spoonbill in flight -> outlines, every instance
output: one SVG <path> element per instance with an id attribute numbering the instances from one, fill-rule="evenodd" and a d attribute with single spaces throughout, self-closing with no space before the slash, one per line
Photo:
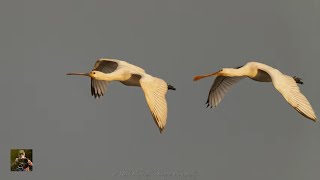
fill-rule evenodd
<path id="1" fill-rule="evenodd" d="M 316 116 L 310 104 L 305 96 L 301 93 L 297 83 L 303 84 L 300 78 L 295 76 L 293 77 L 286 75 L 282 73 L 278 70 L 274 68 L 264 64 L 256 62 L 249 62 L 243 66 L 235 68 L 224 68 L 214 73 L 206 75 L 195 76 L 193 80 L 196 81 L 208 77 L 213 76 L 217 76 L 209 92 L 208 98 L 206 103 L 208 107 L 217 106 L 220 102 L 229 89 L 236 83 L 242 79 L 246 77 L 250 78 L 253 80 L 261 82 L 272 82 L 274 86 L 282 95 L 289 104 L 297 111 L 302 115 L 311 120 L 316 121 Z"/>
<path id="2" fill-rule="evenodd" d="M 167 118 L 167 103 L 165 97 L 168 90 L 175 90 L 175 88 L 167 83 L 163 80 L 159 78 L 152 76 L 148 74 L 141 68 L 137 66 L 133 65 L 121 60 L 111 59 L 102 59 L 97 60 L 92 71 L 89 73 L 69 73 L 66 75 L 78 75 L 87 76 L 91 78 L 91 93 L 95 98 L 99 98 L 104 95 L 107 89 L 108 83 L 112 81 L 118 81 L 125 85 L 130 86 L 136 86 L 141 87 L 145 95 L 146 99 L 148 105 L 152 115 L 161 133 L 165 127 Z"/>

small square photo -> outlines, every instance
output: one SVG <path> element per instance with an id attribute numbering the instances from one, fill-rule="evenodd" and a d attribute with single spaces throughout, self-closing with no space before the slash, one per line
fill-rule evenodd
<path id="1" fill-rule="evenodd" d="M 32 171 L 33 167 L 32 153 L 32 149 L 11 149 L 11 171 Z"/>

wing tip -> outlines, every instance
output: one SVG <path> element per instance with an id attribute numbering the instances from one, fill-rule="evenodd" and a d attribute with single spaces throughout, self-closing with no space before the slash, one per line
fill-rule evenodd
<path id="1" fill-rule="evenodd" d="M 314 122 L 317 122 L 317 117 L 311 107 L 311 112 L 307 113 L 301 109 L 302 108 L 298 105 L 295 109 L 303 116 L 308 119 L 309 119 Z"/>
<path id="2" fill-rule="evenodd" d="M 317 117 L 315 116 L 313 117 L 309 117 L 309 119 L 316 123 L 317 121 Z"/>
<path id="3" fill-rule="evenodd" d="M 159 127 L 160 134 L 163 134 L 164 128 L 165 127 L 160 128 L 162 127 Z"/>
<path id="4" fill-rule="evenodd" d="M 93 93 L 95 94 L 91 94 L 94 98 L 95 99 L 99 99 L 105 94 L 97 94 Z"/>
<path id="5" fill-rule="evenodd" d="M 213 106 L 215 108 L 217 108 L 218 104 L 214 104 L 214 105 L 209 103 L 209 99 L 205 104 L 207 109 L 208 108 L 210 107 L 212 110 Z"/>

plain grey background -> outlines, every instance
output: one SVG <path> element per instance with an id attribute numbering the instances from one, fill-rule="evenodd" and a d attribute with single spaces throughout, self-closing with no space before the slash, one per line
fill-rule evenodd
<path id="1" fill-rule="evenodd" d="M 0 80 L 1 84 L 0 166 L 0 179 L 7 179 L 147 179 L 139 176 L 115 176 L 119 170 L 128 171 L 183 172 L 196 173 L 196 179 L 231 179 L 244 180 L 253 179 L 268 180 L 272 179 L 287 180 L 318 180 L 320 175 L 320 129 L 318 124 L 304 118 L 288 105 L 272 85 L 245 80 L 235 86 L 216 109 L 206 109 L 204 104 L 213 78 L 192 82 L 193 75 L 213 72 L 223 67 L 236 67 L 254 59 L 275 67 L 285 73 L 303 78 L 305 84 L 300 86 L 318 114 L 320 105 L 319 91 L 320 21 L 320 0 L 314 0 L 211 0 L 192 1 L 188 0 L 58 0 L 35 0 L 23 1 L 1 0 L 0 7 Z M 167 95 L 169 109 L 167 125 L 164 133 L 160 134 L 150 114 L 142 91 L 138 88 L 124 86 L 118 83 L 112 83 L 104 97 L 96 101 L 90 94 L 90 82 L 88 78 L 66 76 L 65 73 L 75 71 L 86 72 L 92 69 L 94 62 L 101 57 L 122 59 L 141 67 L 151 74 L 162 78 L 177 88 L 175 92 L 170 91 Z M 10 172 L 10 152 L 12 148 L 33 148 L 34 171 L 30 174 Z M 165 179 L 154 175 L 150 180 Z M 177 176 L 166 179 L 182 179 Z"/>

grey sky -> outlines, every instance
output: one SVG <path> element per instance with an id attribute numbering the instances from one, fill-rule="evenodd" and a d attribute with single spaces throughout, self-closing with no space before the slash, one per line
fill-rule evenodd
<path id="1" fill-rule="evenodd" d="M 320 150 L 319 136 L 320 132 L 319 125 L 303 117 L 288 105 L 272 85 L 245 80 L 235 86 L 216 109 L 206 109 L 204 104 L 213 79 L 192 82 L 193 75 L 212 72 L 222 67 L 236 67 L 250 60 L 257 60 L 275 67 L 288 74 L 301 77 L 305 83 L 301 88 L 318 114 L 320 105 L 318 72 L 320 51 L 320 0 L 268 0 L 218 0 L 214 1 L 168 0 L 108 0 L 104 1 L 66 0 L 38 0 L 20 1 L 2 0 L 0 4 L 0 58 L 1 105 L 0 148 L 0 179 L 11 179 L 138 179 L 142 177 L 117 177 L 113 175 L 118 170 L 136 170 L 173 172 L 177 171 L 198 172 L 198 179 L 229 179 L 246 180 L 250 179 L 315 180 L 319 178 Z M 167 127 L 161 135 L 150 114 L 142 91 L 138 88 L 124 86 L 118 83 L 112 83 L 104 97 L 96 101 L 90 94 L 90 81 L 86 78 L 65 76 L 68 71 L 90 71 L 96 59 L 102 57 L 122 59 L 146 69 L 152 75 L 162 78 L 177 88 L 175 92 L 170 91 L 167 95 L 169 110 Z M 34 172 L 26 174 L 10 172 L 10 148 L 33 148 Z M 161 177 L 151 177 L 156 180 Z"/>

